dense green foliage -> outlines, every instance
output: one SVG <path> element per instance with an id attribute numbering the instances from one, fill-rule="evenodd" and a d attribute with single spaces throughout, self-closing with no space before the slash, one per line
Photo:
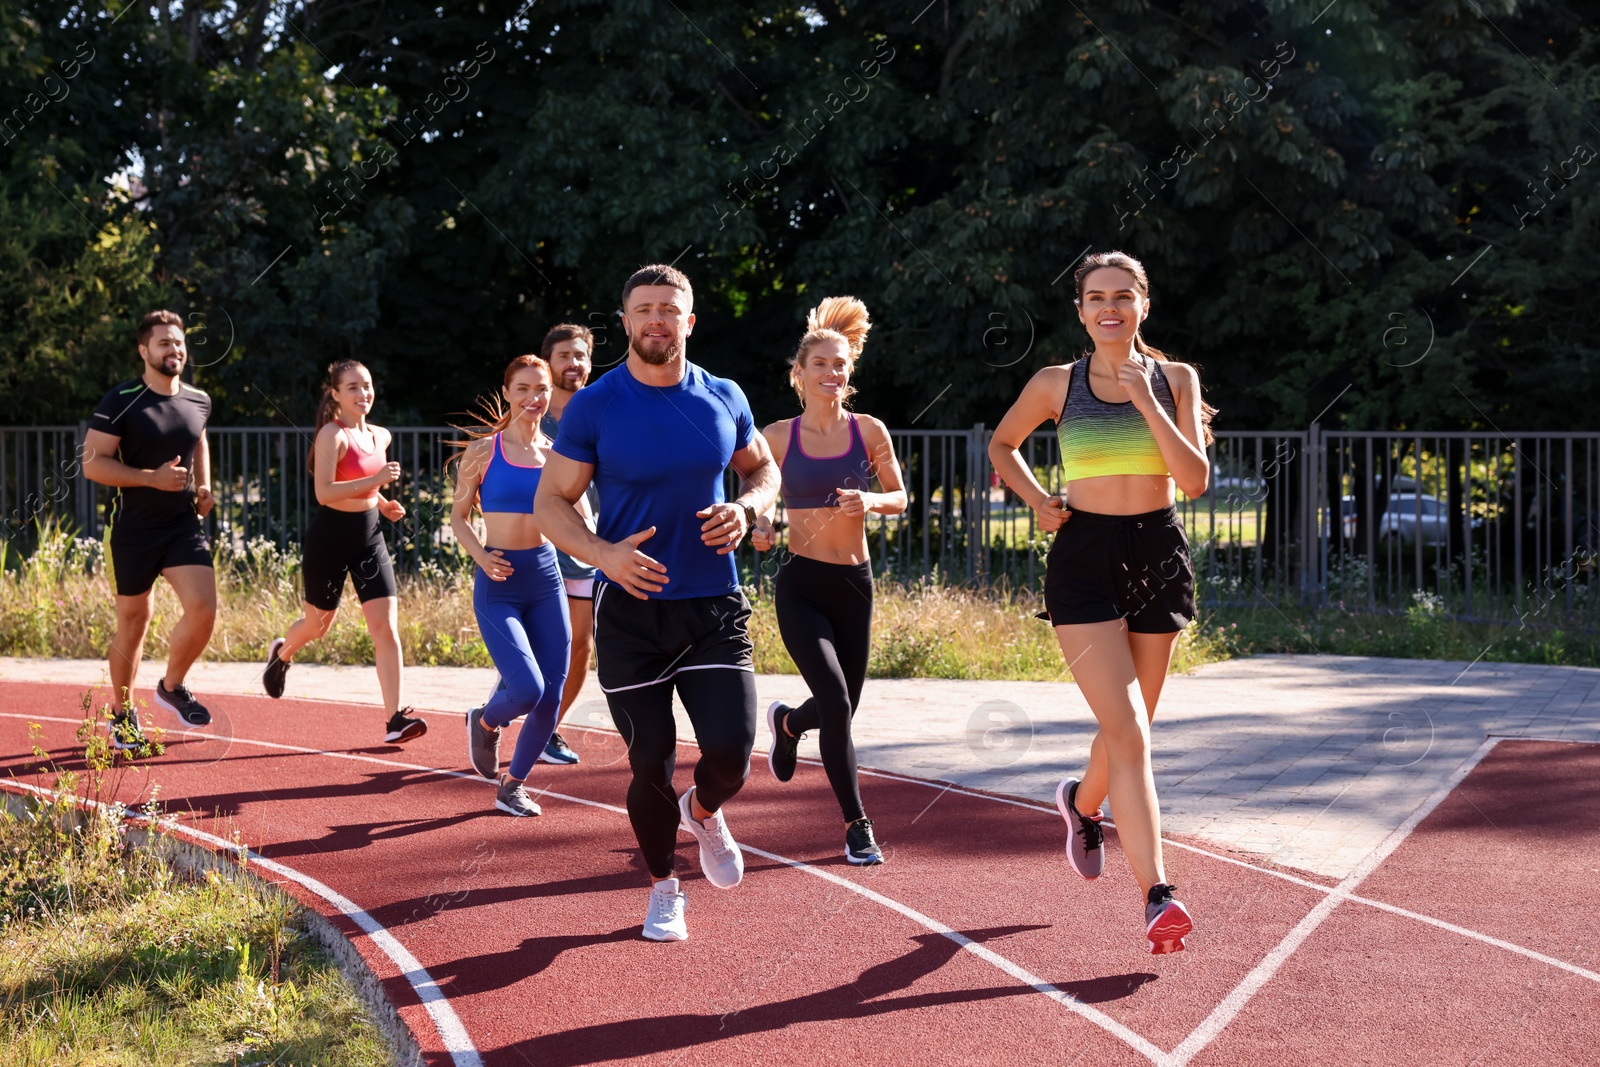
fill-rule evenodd
<path id="1" fill-rule="evenodd" d="M 793 411 L 780 372 L 815 298 L 844 290 L 864 297 L 879 323 L 860 371 L 861 407 L 899 425 L 993 424 L 1031 372 L 1080 348 L 1067 271 L 1085 247 L 1121 247 L 1146 259 L 1154 282 L 1151 341 L 1200 365 L 1224 427 L 1339 425 L 1358 427 L 1592 428 L 1596 425 L 1595 244 L 1600 216 L 1600 8 L 1583 0 L 1100 0 L 1091 6 L 1032 0 L 828 3 L 546 0 L 535 3 L 190 2 L 121 8 L 22 0 L 0 9 L 0 316 L 15 350 L 0 366 L 1 421 L 77 420 L 98 391 L 132 369 L 130 326 L 140 309 L 165 300 L 192 317 L 198 382 L 216 395 L 220 422 L 304 421 L 323 363 L 353 353 L 374 366 L 387 422 L 433 422 L 463 408 L 552 323 L 568 318 L 602 328 L 601 365 L 624 352 L 613 311 L 622 279 L 643 261 L 677 261 L 698 285 L 692 358 L 742 381 L 763 420 Z"/>

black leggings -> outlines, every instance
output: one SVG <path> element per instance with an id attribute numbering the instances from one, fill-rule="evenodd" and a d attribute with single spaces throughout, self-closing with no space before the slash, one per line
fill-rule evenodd
<path id="1" fill-rule="evenodd" d="M 778 725 L 796 736 L 818 729 L 823 764 L 846 823 L 865 817 L 860 796 L 851 722 L 859 703 L 868 665 L 873 598 L 871 563 L 831 564 L 791 554 L 780 568 L 775 585 L 776 615 L 783 641 L 813 695 Z"/>
<path id="2" fill-rule="evenodd" d="M 649 872 L 657 879 L 672 876 L 681 814 L 673 781 L 677 755 L 676 728 L 672 706 L 674 684 L 693 725 L 701 755 L 694 772 L 697 799 L 704 809 L 715 812 L 741 789 L 747 777 L 756 728 L 756 696 L 754 672 L 736 667 L 711 666 L 683 670 L 659 682 L 606 694 L 610 712 L 627 748 L 632 775 L 626 807 Z"/>

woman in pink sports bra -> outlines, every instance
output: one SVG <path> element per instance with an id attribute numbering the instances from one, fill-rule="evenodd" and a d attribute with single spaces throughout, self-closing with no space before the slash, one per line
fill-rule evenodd
<path id="1" fill-rule="evenodd" d="M 354 584 L 374 647 L 374 655 L 387 718 L 385 742 L 402 743 L 424 735 L 428 724 L 401 707 L 403 662 L 397 623 L 397 590 L 392 562 L 379 526 L 379 516 L 398 522 L 407 512 L 398 501 L 381 496 L 380 489 L 401 477 L 401 465 L 385 460 L 391 434 L 386 429 L 366 422 L 376 394 L 369 370 L 355 359 L 330 364 L 317 416 L 314 442 L 308 458 L 319 507 L 307 527 L 303 540 L 304 612 L 269 648 L 262 684 L 270 697 L 281 698 L 293 654 L 325 634 L 332 625 L 348 576 Z"/>
<path id="2" fill-rule="evenodd" d="M 808 316 L 807 330 L 791 363 L 790 380 L 803 406 L 800 416 L 772 424 L 762 431 L 782 472 L 782 493 L 788 521 L 789 545 L 775 583 L 776 612 L 783 641 L 812 694 L 797 708 L 773 701 L 767 712 L 770 733 L 769 768 L 778 781 L 788 782 L 796 770 L 798 742 L 806 731 L 818 730 L 822 761 L 845 822 L 845 857 L 851 865 L 877 865 L 885 860 L 861 801 L 851 727 L 865 680 L 870 649 L 873 584 L 866 534 L 865 513 L 899 514 L 908 503 L 888 431 L 880 420 L 848 411 L 844 405 L 854 391 L 848 383 L 870 327 L 866 305 L 851 296 L 824 299 Z M 762 516 L 752 532 L 752 544 L 762 552 L 774 546 L 771 516 Z M 875 477 L 883 492 L 870 492 Z"/>

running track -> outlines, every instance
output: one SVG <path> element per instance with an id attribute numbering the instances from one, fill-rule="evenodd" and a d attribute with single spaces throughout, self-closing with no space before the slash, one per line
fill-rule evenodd
<path id="1" fill-rule="evenodd" d="M 1051 806 L 883 774 L 865 776 L 862 792 L 891 859 L 880 869 L 849 868 L 839 855 L 842 827 L 820 766 L 806 764 L 788 787 L 773 783 L 758 752 L 749 786 L 728 807 L 730 825 L 747 854 L 745 883 L 722 892 L 703 881 L 687 834 L 680 841 L 691 941 L 658 945 L 638 938 L 647 886 L 622 808 L 627 764 L 615 733 L 578 733 L 581 766 L 535 770 L 544 816 L 522 821 L 492 812 L 492 785 L 465 773 L 462 718 L 430 714 L 430 734 L 406 748 L 379 743 L 380 712 L 326 703 L 207 697 L 218 719 L 207 733 L 168 733 L 168 752 L 122 780 L 126 801 L 159 782 L 161 802 L 191 834 L 241 839 L 263 860 L 254 866 L 349 935 L 431 1064 L 564 1064 L 825 1059 L 903 1064 L 1515 1064 L 1595 1063 L 1600 1021 L 1600 745 L 1491 740 L 1351 877 L 1337 883 L 1171 840 L 1167 869 L 1198 922 L 1187 953 L 1152 958 L 1139 935 L 1142 907 L 1112 833 L 1107 876 L 1092 884 L 1076 879 L 1061 854 L 1065 828 Z M 0 776 L 13 791 L 49 784 L 33 767 L 25 724 L 38 722 L 53 758 L 71 767 L 81 688 L 0 681 Z M 680 785 L 695 753 L 680 749 Z"/>

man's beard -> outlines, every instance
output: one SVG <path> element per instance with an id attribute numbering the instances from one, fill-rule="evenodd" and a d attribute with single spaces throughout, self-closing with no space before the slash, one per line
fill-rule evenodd
<path id="1" fill-rule="evenodd" d="M 574 393 L 586 385 L 589 376 L 581 371 L 577 373 L 564 372 L 560 384 L 556 387 L 568 393 Z"/>
<path id="2" fill-rule="evenodd" d="M 158 373 L 170 378 L 180 376 L 185 362 L 183 358 L 175 358 L 176 368 L 171 370 L 167 370 L 167 362 L 170 357 L 163 357 L 162 359 L 154 361 L 147 360 L 147 366 Z"/>
<path id="3" fill-rule="evenodd" d="M 639 347 L 642 338 L 631 343 L 631 351 L 648 364 L 656 366 L 663 366 L 672 362 L 681 356 L 683 351 L 683 343 L 681 338 L 673 341 L 663 349 L 655 352 L 644 351 Z"/>

